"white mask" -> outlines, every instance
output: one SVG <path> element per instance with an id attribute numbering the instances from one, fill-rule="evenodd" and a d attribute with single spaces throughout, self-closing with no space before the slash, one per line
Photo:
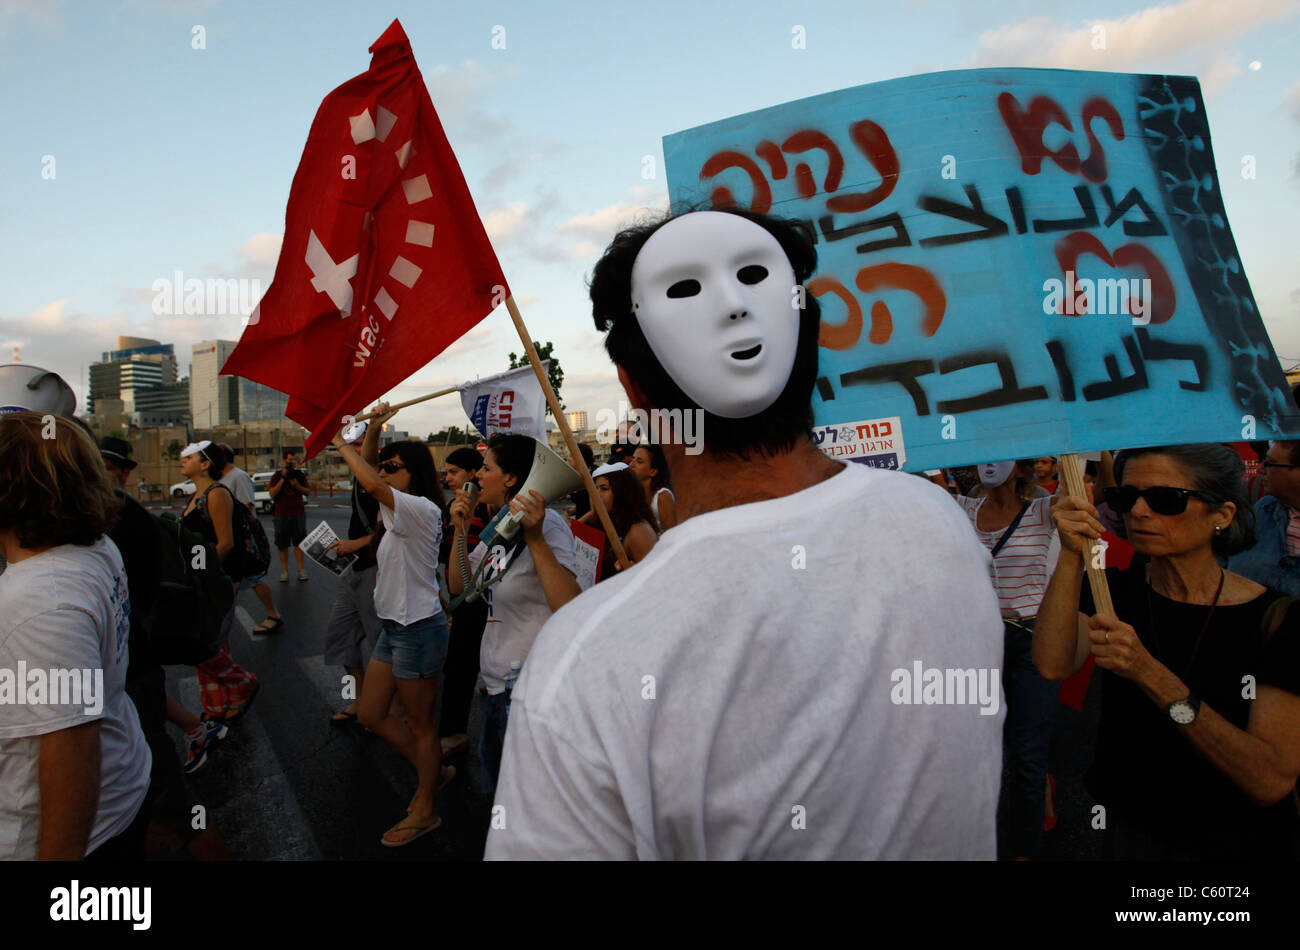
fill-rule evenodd
<path id="1" fill-rule="evenodd" d="M 978 476 L 981 483 L 987 487 L 994 487 L 1002 485 L 1010 476 L 1016 465 L 1016 461 L 1004 461 L 993 463 L 983 463 L 978 466 Z"/>
<path id="2" fill-rule="evenodd" d="M 709 211 L 684 214 L 658 229 L 641 248 L 631 270 L 631 294 L 635 315 L 654 354 L 685 394 L 706 410 L 724 418 L 746 418 L 762 412 L 776 400 L 788 382 L 796 354 L 801 311 L 792 306 L 795 279 L 792 266 L 777 240 L 762 227 L 738 215 Z"/>

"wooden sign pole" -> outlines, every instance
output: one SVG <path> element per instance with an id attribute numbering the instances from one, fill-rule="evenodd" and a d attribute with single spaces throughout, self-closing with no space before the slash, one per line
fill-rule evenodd
<path id="1" fill-rule="evenodd" d="M 1114 618 L 1115 613 L 1104 569 L 1096 564 L 1104 564 L 1104 541 L 1098 540 L 1093 542 L 1084 553 L 1084 565 L 1087 577 L 1091 587 L 1096 612 Z M 1058 463 L 1061 476 L 1068 494 L 1085 502 L 1088 498 L 1084 481 L 1081 462 L 1077 454 L 1070 453 L 1061 456 Z"/>
<path id="2" fill-rule="evenodd" d="M 512 295 L 506 298 L 505 303 L 539 382 L 574 462 L 574 468 L 582 476 L 590 501 L 604 528 L 620 566 L 624 570 L 631 566 L 624 549 L 592 478 L 582 459 L 575 439 L 562 412 L 555 394 Z"/>

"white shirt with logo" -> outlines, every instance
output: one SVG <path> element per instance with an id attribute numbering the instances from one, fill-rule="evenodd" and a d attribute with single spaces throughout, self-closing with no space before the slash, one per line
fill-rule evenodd
<path id="1" fill-rule="evenodd" d="M 106 535 L 90 546 L 62 545 L 9 565 L 0 578 L 0 670 L 30 670 L 102 670 L 103 697 L 100 712 L 87 711 L 84 704 L 60 704 L 51 689 L 40 703 L 19 704 L 0 687 L 0 859 L 35 860 L 41 819 L 38 771 L 42 735 L 98 720 L 101 764 L 98 804 L 87 853 L 126 830 L 142 806 L 150 780 L 151 756 L 134 705 L 125 692 L 129 631 L 129 601 L 125 569 L 118 548 Z"/>
<path id="2" fill-rule="evenodd" d="M 489 614 L 481 645 L 480 671 L 490 696 L 502 693 L 513 662 L 525 663 L 536 636 L 553 613 L 548 603 L 530 551 L 525 545 L 502 565 L 492 564 L 485 572 L 484 580 L 489 580 L 505 569 L 504 578 L 489 587 L 484 595 L 489 605 Z M 559 565 L 577 576 L 577 555 L 574 537 L 563 515 L 553 509 L 547 509 L 542 527 L 544 539 L 553 552 Z M 472 574 L 488 552 L 486 546 L 481 543 L 468 555 Z"/>

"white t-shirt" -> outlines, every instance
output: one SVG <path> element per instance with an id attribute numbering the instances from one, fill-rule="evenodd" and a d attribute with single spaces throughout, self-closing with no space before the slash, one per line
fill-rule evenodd
<path id="1" fill-rule="evenodd" d="M 1016 530 L 993 560 L 994 581 L 1003 615 L 1014 618 L 1028 618 L 1036 616 L 1045 592 L 1059 548 L 1050 508 L 1051 496 L 1039 496 L 1030 503 Z M 991 551 L 1005 531 L 1005 527 L 990 532 L 981 530 L 977 526 L 978 513 L 987 498 L 956 498 L 964 509 L 981 543 Z"/>
<path id="2" fill-rule="evenodd" d="M 484 595 L 490 609 L 481 644 L 480 671 L 489 694 L 502 694 L 512 661 L 524 663 L 539 631 L 552 615 L 530 551 L 525 547 L 505 563 L 508 568 L 503 579 L 487 589 Z M 553 509 L 547 509 L 542 527 L 544 539 L 554 553 L 558 564 L 577 576 L 577 555 L 573 534 L 564 517 Z M 468 556 L 472 574 L 488 551 L 481 542 Z M 482 580 L 487 581 L 499 573 L 497 565 L 491 565 Z"/>
<path id="3" fill-rule="evenodd" d="M 119 550 L 107 536 L 90 546 L 64 545 L 9 565 L 0 579 L 0 860 L 31 860 L 36 858 L 41 816 L 38 773 L 41 736 L 98 719 L 101 756 L 100 793 L 87 853 L 126 830 L 142 806 L 150 780 L 151 756 L 134 706 L 124 690 L 128 660 L 129 604 L 127 580 Z M 71 703 L 52 671 L 92 670 L 89 681 L 79 678 L 78 687 L 90 685 L 103 694 L 92 698 L 83 694 Z M 25 669 L 28 690 L 33 686 L 33 671 L 49 685 L 43 701 L 18 703 L 17 677 Z"/>
<path id="4" fill-rule="evenodd" d="M 255 486 L 250 476 L 243 470 L 233 465 L 232 468 L 221 477 L 219 481 L 229 489 L 236 500 L 246 505 L 252 505 L 255 501 Z"/>
<path id="5" fill-rule="evenodd" d="M 542 629 L 514 692 L 496 801 L 505 822 L 488 833 L 487 859 L 994 859 L 1003 716 L 1001 683 L 992 674 L 988 714 L 977 705 L 902 704 L 894 673 L 911 674 L 912 667 L 995 670 L 1002 664 L 1003 628 L 988 573 L 989 557 L 941 487 L 908 475 L 851 464 L 827 480 L 790 496 L 696 515 L 665 533 L 646 559 L 567 603 Z"/>
<path id="6" fill-rule="evenodd" d="M 378 568 L 374 592 L 375 611 L 380 618 L 394 621 L 404 626 L 442 613 L 438 582 L 438 557 L 442 532 L 442 518 L 438 507 L 429 499 L 392 489 L 394 508 L 379 504 L 379 514 L 386 531 L 378 546 L 377 559 Z"/>
<path id="7" fill-rule="evenodd" d="M 656 491 L 652 497 L 650 506 L 654 520 L 656 531 L 661 534 L 664 529 L 660 519 L 659 508 L 660 497 L 666 493 L 669 499 L 675 500 L 675 497 L 669 488 L 663 487 Z"/>

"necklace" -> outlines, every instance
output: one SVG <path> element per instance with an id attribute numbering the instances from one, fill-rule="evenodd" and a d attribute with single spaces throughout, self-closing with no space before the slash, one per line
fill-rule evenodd
<path id="1" fill-rule="evenodd" d="M 1226 579 L 1226 572 L 1221 567 L 1221 577 L 1211 606 L 1195 642 L 1191 653 L 1179 678 L 1185 678 L 1191 671 L 1203 640 L 1218 604 Z M 1146 589 L 1149 624 L 1154 644 L 1156 648 L 1156 657 L 1162 664 L 1169 666 L 1164 659 L 1158 629 L 1154 621 L 1152 595 L 1153 585 L 1149 575 L 1149 565 Z"/>

